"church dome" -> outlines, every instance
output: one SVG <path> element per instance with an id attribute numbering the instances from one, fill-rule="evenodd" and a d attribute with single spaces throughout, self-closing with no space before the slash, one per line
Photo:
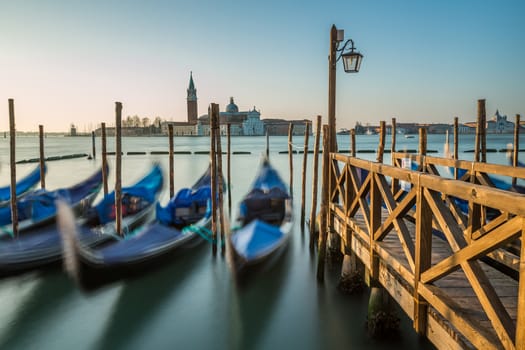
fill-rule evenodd
<path id="1" fill-rule="evenodd" d="M 229 113 L 238 113 L 238 107 L 234 102 L 234 101 L 233 97 L 230 97 L 230 102 L 226 107 L 226 112 Z"/>

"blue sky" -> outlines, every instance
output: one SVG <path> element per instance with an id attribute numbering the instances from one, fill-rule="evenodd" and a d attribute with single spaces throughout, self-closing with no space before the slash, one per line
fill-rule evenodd
<path id="1" fill-rule="evenodd" d="M 8 129 L 7 98 L 14 98 L 18 130 L 37 130 L 40 123 L 49 131 L 66 131 L 73 122 L 82 130 L 89 130 L 101 122 L 114 123 L 114 101 L 124 102 L 123 116 L 136 115 L 182 121 L 186 119 L 186 92 L 190 71 L 193 71 L 199 102 L 199 114 L 206 113 L 209 102 L 219 103 L 222 111 L 232 95 L 241 110 L 258 108 L 263 118 L 312 119 L 318 114 L 327 117 L 327 103 L 329 31 L 332 23 L 345 30 L 345 38 L 352 38 L 364 58 L 359 74 L 345 74 L 339 64 L 337 75 L 337 127 L 353 127 L 356 121 L 373 124 L 396 117 L 399 122 L 451 122 L 456 115 L 463 121 L 474 120 L 477 99 L 486 98 L 489 117 L 498 109 L 513 121 L 515 114 L 525 112 L 525 67 L 521 62 L 525 56 L 525 32 L 523 25 L 525 2 L 516 0 L 488 1 L 348 1 L 253 1 L 249 0 L 211 1 L 198 0 L 186 1 L 13 1 L 1 0 L 0 25 L 0 97 L 5 101 L 0 120 L 0 130 Z"/>

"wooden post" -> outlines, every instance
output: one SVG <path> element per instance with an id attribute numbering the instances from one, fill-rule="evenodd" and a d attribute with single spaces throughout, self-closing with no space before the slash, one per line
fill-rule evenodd
<path id="1" fill-rule="evenodd" d="M 304 146 L 303 151 L 303 158 L 302 177 L 302 181 L 301 186 L 302 184 L 301 199 L 301 217 L 300 221 L 301 225 L 301 232 L 304 232 L 305 216 L 305 203 L 306 181 L 307 162 L 308 154 L 309 130 L 310 123 L 307 121 L 305 124 Z"/>
<path id="2" fill-rule="evenodd" d="M 210 144 L 211 148 L 210 152 L 211 162 L 211 183 L 212 221 L 212 252 L 215 256 L 217 252 L 217 167 L 216 160 L 217 162 L 216 151 L 216 143 L 215 139 L 216 135 L 215 129 L 219 112 L 219 108 L 218 104 L 211 103 L 209 107 L 208 114 L 210 117 Z"/>
<path id="3" fill-rule="evenodd" d="M 103 121 L 103 123 L 101 123 L 101 135 L 102 141 L 101 139 L 102 145 L 101 144 L 102 150 L 102 171 L 103 185 L 104 195 L 108 195 L 108 189 L 107 158 L 107 149 L 106 136 L 107 138 L 106 131 L 106 125 Z"/>
<path id="4" fill-rule="evenodd" d="M 18 238 L 18 216 L 16 200 L 16 159 L 15 155 L 16 145 L 16 131 L 15 124 L 14 103 L 14 99 L 8 99 L 9 111 L 10 138 L 10 174 L 11 178 L 10 199 L 11 209 L 12 231 L 14 236 Z"/>
<path id="5" fill-rule="evenodd" d="M 116 151 L 116 158 L 115 175 L 116 179 L 115 184 L 115 207 L 116 233 L 119 235 L 123 235 L 122 228 L 122 193 L 121 170 L 122 167 L 121 162 L 122 154 L 121 131 L 122 109 L 122 102 L 116 102 L 116 125 L 115 129 Z"/>
<path id="6" fill-rule="evenodd" d="M 350 130 L 351 140 L 351 155 L 352 157 L 356 157 L 356 139 L 355 128 L 354 128 Z"/>
<path id="7" fill-rule="evenodd" d="M 293 200 L 293 147 L 292 139 L 293 133 L 293 124 L 289 122 L 288 137 L 288 149 L 289 159 L 290 179 L 289 181 L 290 195 Z"/>
<path id="8" fill-rule="evenodd" d="M 327 220 L 329 191 L 330 161 L 330 154 L 329 150 L 330 144 L 329 137 L 330 139 L 330 130 L 328 125 L 323 125 L 323 154 L 322 177 L 322 189 L 321 200 L 320 217 L 319 234 L 320 232 L 319 243 L 318 261 L 317 272 L 317 278 L 318 282 L 324 282 L 324 270 L 327 246 L 328 226 Z"/>
<path id="9" fill-rule="evenodd" d="M 392 118 L 391 133 L 391 165 L 395 166 L 394 155 L 394 154 L 396 150 L 396 141 L 397 131 L 396 118 Z"/>
<path id="10" fill-rule="evenodd" d="M 221 132 L 220 134 L 220 122 L 218 112 L 216 118 L 216 127 L 215 131 L 216 135 L 215 137 L 216 145 L 217 169 L 218 195 L 219 222 L 221 242 L 221 253 L 224 254 L 226 246 L 225 237 L 225 223 L 223 207 L 223 190 L 224 192 L 223 184 L 222 157 Z"/>
<path id="11" fill-rule="evenodd" d="M 231 195 L 231 125 L 229 122 L 227 125 L 227 182 L 228 204 L 228 214 L 231 219 L 232 204 Z"/>
<path id="12" fill-rule="evenodd" d="M 337 49 L 338 45 L 337 34 L 338 31 L 335 25 L 332 25 L 330 32 L 330 40 L 329 57 L 328 55 L 329 63 L 329 73 L 328 77 L 329 81 L 328 92 L 328 117 L 329 135 L 330 143 L 328 148 L 323 149 L 323 152 L 336 152 L 336 116 L 335 118 L 336 110 L 336 76 L 337 54 Z"/>
<path id="13" fill-rule="evenodd" d="M 517 310 L 516 333 L 515 341 L 516 349 L 521 349 L 525 348 L 525 278 L 520 278 L 518 286 Z M 525 276 L 525 244 L 521 244 L 521 251 L 519 267 L 519 277 Z M 522 219 L 521 238 L 521 242 L 525 242 L 525 219 Z"/>
<path id="14" fill-rule="evenodd" d="M 482 128 L 483 116 L 485 113 L 485 100 L 483 99 L 479 99 L 477 105 L 477 115 L 476 134 L 475 138 L 474 161 L 479 163 L 480 159 L 481 138 Z"/>
<path id="15" fill-rule="evenodd" d="M 520 123 L 520 114 L 516 114 L 515 124 L 514 137 L 513 158 L 513 166 L 516 167 L 518 166 L 518 161 L 519 143 Z M 517 181 L 516 177 L 512 177 L 512 186 L 515 186 Z"/>
<path id="16" fill-rule="evenodd" d="M 454 160 L 458 160 L 458 155 L 459 135 L 459 126 L 458 117 L 454 117 L 454 145 L 453 156 Z M 458 171 L 457 167 L 454 167 L 454 178 L 458 180 Z"/>
<path id="17" fill-rule="evenodd" d="M 385 133 L 386 135 L 385 121 L 381 121 L 380 124 L 380 137 L 378 149 L 377 162 L 382 163 L 383 163 L 383 159 L 385 144 Z"/>
<path id="18" fill-rule="evenodd" d="M 310 240 L 309 245 L 311 250 L 313 250 L 317 235 L 316 230 L 316 221 L 317 203 L 318 181 L 318 177 L 319 149 L 320 145 L 321 123 L 321 116 L 318 114 L 316 122 L 316 132 L 314 144 L 313 166 L 312 181 L 312 201 L 310 215 L 310 228 L 309 226 L 310 234 Z"/>
<path id="19" fill-rule="evenodd" d="M 92 131 L 92 153 L 93 159 L 96 159 L 96 153 L 95 136 L 95 131 Z"/>
<path id="20" fill-rule="evenodd" d="M 269 160 L 269 133 L 267 128 L 266 133 L 266 156 Z"/>
<path id="21" fill-rule="evenodd" d="M 45 190 L 45 167 L 44 146 L 44 129 L 43 125 L 39 125 L 39 138 L 40 168 L 40 176 L 41 188 Z"/>
<path id="22" fill-rule="evenodd" d="M 426 128 L 419 128 L 419 150 L 420 159 L 419 170 L 426 173 L 425 158 L 427 151 L 427 132 Z"/>
<path id="23" fill-rule="evenodd" d="M 486 117 L 485 100 L 483 100 L 482 108 L 481 121 L 481 162 L 486 163 L 486 129 L 487 125 L 486 121 Z"/>
<path id="24" fill-rule="evenodd" d="M 420 297 L 418 293 L 418 285 L 422 273 L 426 271 L 431 265 L 432 241 L 432 210 L 424 195 L 424 190 L 421 186 L 418 181 L 417 186 L 416 209 L 416 235 L 415 248 L 414 301 L 414 327 L 416 332 L 420 334 L 425 334 L 427 327 L 427 310 L 428 306 L 427 302 Z"/>
<path id="25" fill-rule="evenodd" d="M 169 187 L 170 199 L 174 197 L 175 193 L 174 192 L 174 145 L 173 136 L 174 138 L 173 131 L 173 125 L 169 123 L 168 127 L 169 147 Z"/>

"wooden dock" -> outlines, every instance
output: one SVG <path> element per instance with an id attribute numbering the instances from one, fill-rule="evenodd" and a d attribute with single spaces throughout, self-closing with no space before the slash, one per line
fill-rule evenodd
<path id="1" fill-rule="evenodd" d="M 525 195 L 492 188 L 489 175 L 493 173 L 525 179 L 525 169 L 413 155 L 409 156 L 425 173 L 332 153 L 330 157 L 330 171 L 336 182 L 330 186 L 327 225 L 333 225 L 326 231 L 341 236 L 341 253 L 355 257 L 363 263 L 372 281 L 385 289 L 413 321 L 415 330 L 439 348 L 520 349 L 525 348 L 525 284 L 493 267 L 495 260 L 519 274 L 525 270 L 523 255 L 505 249 L 510 243 L 519 241 L 525 233 Z M 467 172 L 462 181 L 439 176 L 439 167 L 463 167 Z M 393 154 L 394 164 L 406 154 Z M 468 215 L 460 209 L 462 205 L 468 207 Z"/>

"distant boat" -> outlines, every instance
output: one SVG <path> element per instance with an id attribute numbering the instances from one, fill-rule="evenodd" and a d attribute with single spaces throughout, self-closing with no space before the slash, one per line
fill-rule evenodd
<path id="1" fill-rule="evenodd" d="M 414 135 L 405 134 L 404 137 L 408 139 L 409 138 L 414 138 Z"/>
<path id="2" fill-rule="evenodd" d="M 341 128 L 337 133 L 339 135 L 348 135 L 350 134 L 350 130 L 349 130 L 345 128 Z"/>
<path id="3" fill-rule="evenodd" d="M 374 132 L 369 128 L 368 127 L 365 133 L 367 135 L 373 135 L 376 133 Z"/>

